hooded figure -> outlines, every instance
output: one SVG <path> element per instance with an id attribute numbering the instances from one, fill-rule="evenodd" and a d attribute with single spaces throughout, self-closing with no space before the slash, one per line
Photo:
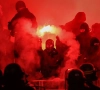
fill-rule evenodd
<path id="1" fill-rule="evenodd" d="M 62 60 L 62 59 L 59 54 L 58 52 L 54 47 L 54 41 L 52 39 L 48 39 L 46 42 L 46 48 L 43 52 L 43 56 L 41 60 L 41 71 L 44 77 L 45 78 L 49 78 L 53 76 L 57 77 L 58 76 L 58 72 L 57 71 L 61 64 Z"/>
<path id="2" fill-rule="evenodd" d="M 87 23 L 82 23 L 80 27 L 80 34 L 76 36 L 76 40 L 79 42 L 80 46 L 80 55 L 78 61 L 78 63 L 82 64 L 82 63 L 87 61 L 87 53 L 90 46 L 91 35 L 90 35 L 89 31 L 89 27 Z"/>
<path id="3" fill-rule="evenodd" d="M 37 27 L 37 23 L 36 18 L 28 9 L 27 7 L 26 9 L 26 6 L 24 2 L 22 1 L 18 1 L 15 6 L 17 13 L 16 15 L 15 13 L 15 15 L 12 19 L 8 24 L 8 29 L 11 30 L 11 36 L 15 36 L 14 35 L 16 31 L 14 31 L 15 27 L 17 23 L 18 19 L 24 18 L 25 20 L 25 18 L 30 20 L 32 22 L 32 26 L 36 29 Z"/>
<path id="4" fill-rule="evenodd" d="M 75 16 L 73 20 L 65 24 L 65 26 L 63 27 L 66 31 L 70 31 L 74 33 L 76 36 L 79 34 L 80 30 L 80 25 L 86 21 L 86 16 L 84 12 L 78 12 Z"/>
<path id="5" fill-rule="evenodd" d="M 99 66 L 100 58 L 100 42 L 96 37 L 92 37 L 90 41 L 90 45 L 87 55 L 87 62 L 92 63 L 98 71 L 99 69 L 100 71 L 100 64 Z M 99 73 L 100 75 L 100 72 Z M 98 74 L 98 76 L 99 76 L 99 75 Z"/>

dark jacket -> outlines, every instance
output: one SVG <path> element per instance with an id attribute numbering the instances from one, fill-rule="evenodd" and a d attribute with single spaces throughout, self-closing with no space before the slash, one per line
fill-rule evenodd
<path id="1" fill-rule="evenodd" d="M 53 76 L 57 76 L 58 74 L 57 70 L 59 70 L 57 69 L 61 66 L 62 60 L 62 59 L 58 53 L 58 52 L 55 48 L 50 52 L 49 52 L 45 49 L 43 52 L 41 62 L 41 71 L 44 77 L 47 78 Z"/>
<path id="2" fill-rule="evenodd" d="M 23 9 L 16 14 L 8 24 L 8 29 L 12 31 L 13 31 L 12 34 L 14 33 L 13 29 L 14 30 L 15 23 L 13 22 L 19 19 L 22 18 L 30 19 L 32 22 L 33 27 L 36 28 L 37 28 L 37 24 L 36 17 L 26 8 Z"/>

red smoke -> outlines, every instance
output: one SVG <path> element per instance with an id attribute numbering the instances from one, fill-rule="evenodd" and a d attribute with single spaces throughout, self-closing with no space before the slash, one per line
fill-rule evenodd
<path id="1" fill-rule="evenodd" d="M 19 53 L 20 56 L 17 60 L 16 58 L 16 63 L 18 63 L 24 70 L 27 74 L 35 76 L 36 70 L 38 68 L 40 68 L 40 59 L 38 54 L 37 51 L 40 47 L 40 44 L 39 39 L 36 34 L 36 30 L 32 27 L 32 22 L 30 20 L 22 18 L 23 19 L 20 19 L 18 20 L 16 25 L 15 26 L 15 48 L 18 53 Z"/>
<path id="2" fill-rule="evenodd" d="M 62 43 L 66 44 L 69 48 L 68 53 L 66 50 L 66 54 L 64 58 L 65 60 L 65 66 L 66 67 L 62 68 L 60 77 L 64 78 L 64 74 L 66 70 L 66 69 L 70 68 L 74 68 L 77 67 L 75 63 L 79 55 L 79 51 L 80 47 L 79 43 L 74 39 L 76 38 L 75 35 L 71 32 L 67 32 L 64 30 L 63 30 L 59 27 L 52 25 L 50 25 L 46 26 L 42 27 L 44 28 L 38 29 L 37 33 L 41 38 L 43 40 L 42 44 L 43 46 L 43 50 L 45 46 L 43 45 L 45 45 L 45 41 L 49 38 L 54 40 L 54 43 L 56 41 L 56 37 L 57 35 L 60 39 Z"/>
<path id="3" fill-rule="evenodd" d="M 6 29 L 4 24 L 3 21 L 3 14 L 2 7 L 0 4 L 0 71 L 1 69 L 3 73 L 5 67 L 10 63 L 14 62 L 13 51 L 13 44 L 10 40 L 10 32 Z"/>

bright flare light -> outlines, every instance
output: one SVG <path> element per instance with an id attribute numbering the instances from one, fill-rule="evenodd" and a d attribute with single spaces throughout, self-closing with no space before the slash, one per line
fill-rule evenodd
<path id="1" fill-rule="evenodd" d="M 57 33 L 58 29 L 58 27 L 51 25 L 52 26 L 49 25 L 47 26 L 39 27 L 37 31 L 37 35 L 41 37 L 43 37 L 45 33 L 49 33 L 53 34 L 58 35 L 58 31 Z"/>
<path id="2" fill-rule="evenodd" d="M 60 31 L 60 28 L 53 25 L 49 25 L 47 26 L 39 27 L 37 30 L 37 34 L 42 40 L 42 49 L 45 49 L 45 43 L 47 39 L 51 39 L 55 41 L 54 42 L 56 41 L 56 36 L 59 35 Z"/>

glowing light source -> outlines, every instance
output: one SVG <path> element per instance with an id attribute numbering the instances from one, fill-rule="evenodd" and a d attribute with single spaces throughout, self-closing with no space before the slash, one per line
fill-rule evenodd
<path id="1" fill-rule="evenodd" d="M 59 33 L 59 27 L 57 27 L 53 25 L 46 25 L 48 26 L 43 26 L 38 28 L 37 30 L 37 34 L 42 40 L 42 49 L 45 49 L 45 42 L 47 39 L 51 39 L 54 40 L 54 44 L 56 40 L 56 37 Z M 56 48 L 56 47 L 55 46 L 55 48 Z"/>
<path id="2" fill-rule="evenodd" d="M 52 25 L 51 26 L 49 25 L 47 26 L 39 27 L 37 31 L 38 36 L 42 37 L 42 35 L 43 37 L 45 33 L 48 33 L 57 34 L 57 27 L 56 27 Z"/>

